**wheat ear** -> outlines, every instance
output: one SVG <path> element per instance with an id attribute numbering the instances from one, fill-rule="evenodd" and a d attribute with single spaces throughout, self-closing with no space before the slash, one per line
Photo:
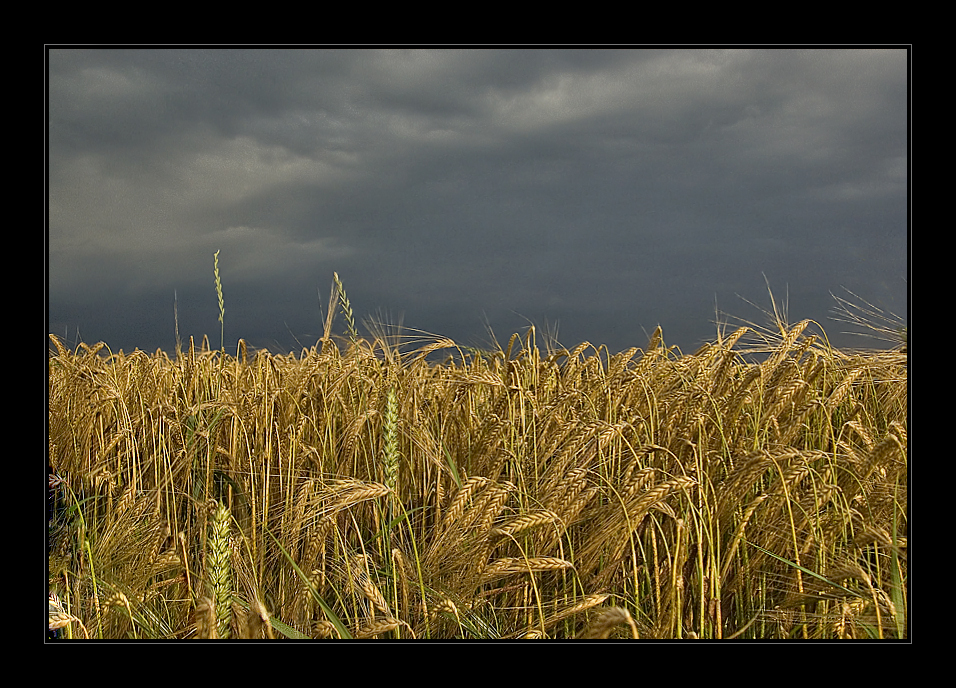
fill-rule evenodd
<path id="1" fill-rule="evenodd" d="M 218 504 L 213 515 L 207 545 L 206 568 L 211 590 L 211 599 L 215 610 L 217 635 L 221 638 L 229 638 L 232 615 L 232 574 L 230 562 L 230 552 L 229 535 L 231 514 L 226 506 Z"/>
<path id="2" fill-rule="evenodd" d="M 349 336 L 350 340 L 353 344 L 357 342 L 358 338 L 358 334 L 355 325 L 353 313 L 351 306 L 343 285 L 337 273 L 333 273 L 334 282 L 335 284 L 339 302 L 341 303 L 343 315 L 345 316 Z"/>
<path id="3" fill-rule="evenodd" d="M 218 261 L 219 250 L 218 249 L 214 255 L 214 272 L 216 288 L 218 297 L 219 313 L 219 320 L 221 327 L 221 348 L 224 352 L 224 302 L 219 270 Z"/>
<path id="4" fill-rule="evenodd" d="M 638 634 L 636 624 L 628 611 L 619 607 L 611 607 L 602 613 L 592 625 L 582 634 L 578 637 L 582 639 L 607 639 L 612 631 L 617 627 L 625 624 L 630 627 L 632 638 L 638 639 Z"/>
<path id="5" fill-rule="evenodd" d="M 389 519 L 395 518 L 395 507 L 397 500 L 398 477 L 401 457 L 399 453 L 397 425 L 398 415 L 398 403 L 394 385 L 388 389 L 386 408 L 383 424 L 384 444 L 384 483 L 390 492 L 389 501 L 390 508 Z"/>

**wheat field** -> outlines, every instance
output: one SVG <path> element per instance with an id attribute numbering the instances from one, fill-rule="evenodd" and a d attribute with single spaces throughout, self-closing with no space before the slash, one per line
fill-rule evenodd
<path id="1" fill-rule="evenodd" d="M 907 351 L 853 352 L 834 350 L 804 322 L 770 333 L 745 325 L 688 355 L 666 346 L 659 328 L 646 346 L 614 354 L 586 343 L 571 349 L 539 345 L 534 327 L 491 350 L 466 349 L 438 336 L 409 349 L 381 337 L 361 338 L 336 275 L 348 336 L 330 336 L 333 306 L 317 346 L 287 355 L 248 351 L 241 341 L 235 356 L 190 339 L 176 354 L 112 353 L 102 344 L 71 349 L 51 334 L 48 385 L 50 512 L 48 535 L 49 624 L 62 638 L 445 639 L 894 639 L 907 637 Z"/>

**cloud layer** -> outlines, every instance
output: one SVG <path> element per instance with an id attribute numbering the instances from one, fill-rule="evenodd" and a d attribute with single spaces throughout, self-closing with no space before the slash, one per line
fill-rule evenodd
<path id="1" fill-rule="evenodd" d="M 762 316 L 739 296 L 769 307 L 764 274 L 778 296 L 788 294 L 792 321 L 811 317 L 837 339 L 842 327 L 826 318 L 844 287 L 905 317 L 907 254 L 907 55 L 905 50 L 199 50 L 49 50 L 49 328 L 52 333 L 108 343 L 113 349 L 173 348 L 173 294 L 177 295 L 181 335 L 219 334 L 211 254 L 220 250 L 228 345 L 240 338 L 276 350 L 290 350 L 318 336 L 333 270 L 342 277 L 357 315 L 379 315 L 471 344 L 486 339 L 486 325 L 502 338 L 532 322 L 570 346 L 586 340 L 617 350 L 642 344 L 659 323 L 667 341 L 689 349 L 714 335 L 714 307 L 751 320 Z"/>

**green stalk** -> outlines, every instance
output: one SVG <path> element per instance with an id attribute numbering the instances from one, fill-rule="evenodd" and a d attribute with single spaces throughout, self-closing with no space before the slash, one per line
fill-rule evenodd
<path id="1" fill-rule="evenodd" d="M 329 620 L 337 630 L 341 639 L 352 639 L 352 636 L 348 629 L 322 598 L 309 578 L 298 566 L 280 542 L 272 533 L 268 528 L 263 527 L 263 529 L 275 542 L 282 552 L 288 562 L 289 562 L 308 588 L 310 593 L 323 610 Z"/>
<path id="2" fill-rule="evenodd" d="M 206 567 L 211 589 L 211 597 L 215 603 L 218 637 L 229 638 L 231 634 L 233 584 L 232 583 L 231 555 L 229 542 L 231 514 L 228 508 L 220 502 L 214 514 L 207 544 Z"/>
<path id="3" fill-rule="evenodd" d="M 343 285 L 337 273 L 333 273 L 334 281 L 338 296 L 338 300 L 341 302 L 343 315 L 345 316 L 348 333 L 350 341 L 354 344 L 358 342 L 358 333 L 355 326 L 353 312 L 348 298 Z"/>

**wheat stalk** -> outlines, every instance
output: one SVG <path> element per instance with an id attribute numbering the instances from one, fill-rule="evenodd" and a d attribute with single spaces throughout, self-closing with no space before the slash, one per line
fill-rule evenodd
<path id="1" fill-rule="evenodd" d="M 549 510 L 541 510 L 522 515 L 516 518 L 499 528 L 494 529 L 491 531 L 493 535 L 502 536 L 515 535 L 526 530 L 542 525 L 560 523 L 558 516 L 553 512 Z"/>
<path id="2" fill-rule="evenodd" d="M 341 303 L 343 315 L 345 316 L 348 333 L 350 340 L 353 344 L 357 343 L 359 337 L 355 325 L 354 317 L 352 309 L 344 287 L 337 273 L 333 273 L 333 277 L 339 302 Z"/>
<path id="3" fill-rule="evenodd" d="M 354 589 L 364 595 L 372 605 L 374 610 L 378 610 L 387 617 L 391 617 L 391 612 L 384 596 L 376 585 L 371 580 L 368 570 L 368 555 L 354 555 L 350 560 L 350 574 Z"/>
<path id="4" fill-rule="evenodd" d="M 335 499 L 330 511 L 339 511 L 364 501 L 376 499 L 390 494 L 389 487 L 380 483 L 353 480 L 342 480 L 330 481 L 331 492 Z"/>
<path id="5" fill-rule="evenodd" d="M 219 251 L 218 249 L 214 255 L 214 272 L 216 289 L 218 298 L 219 312 L 219 320 L 221 327 L 221 347 L 222 351 L 225 351 L 224 346 L 224 301 L 220 277 L 218 262 Z"/>
<path id="6" fill-rule="evenodd" d="M 446 530 L 458 523 L 464 512 L 466 504 L 478 487 L 490 483 L 489 479 L 482 476 L 475 476 L 466 480 L 457 493 L 453 501 L 446 512 L 442 524 L 442 530 Z"/>
<path id="7" fill-rule="evenodd" d="M 572 562 L 556 557 L 535 557 L 527 559 L 519 558 L 505 558 L 497 560 L 485 567 L 481 574 L 480 586 L 502 577 L 518 573 L 531 573 L 541 571 L 553 571 L 574 568 Z"/>
<path id="8" fill-rule="evenodd" d="M 488 490 L 488 494 L 476 508 L 476 512 L 481 514 L 476 530 L 480 534 L 485 534 L 490 532 L 492 525 L 506 503 L 516 489 L 514 485 L 508 482 L 495 485 Z"/>
<path id="9" fill-rule="evenodd" d="M 573 505 L 587 486 L 587 468 L 582 467 L 570 470 L 553 490 L 549 491 L 546 503 L 551 505 L 551 510 L 556 514 L 558 519 L 564 520 L 565 524 L 571 522 L 563 516 L 568 513 Z"/>
<path id="10" fill-rule="evenodd" d="M 271 640 L 275 638 L 271 621 L 271 616 L 261 601 L 257 598 L 253 598 L 247 613 L 243 615 L 239 615 L 239 637 L 243 639 L 259 639 L 264 635 Z"/>
<path id="11" fill-rule="evenodd" d="M 399 452 L 397 424 L 398 420 L 398 407 L 397 396 L 394 384 L 388 389 L 386 408 L 383 423 L 384 444 L 383 451 L 384 475 L 384 483 L 390 492 L 389 502 L 390 506 L 388 518 L 392 519 L 395 515 L 395 505 L 398 501 L 398 482 L 401 457 Z"/>
<path id="12" fill-rule="evenodd" d="M 549 628 L 561 621 L 605 602 L 610 595 L 606 593 L 585 595 L 581 600 L 571 604 L 546 618 L 544 624 L 545 628 Z"/>
<path id="13" fill-rule="evenodd" d="M 66 611 L 55 593 L 49 592 L 48 630 L 52 631 L 61 629 L 75 622 L 81 629 L 85 637 L 89 639 L 89 635 L 85 627 L 79 619 Z"/>
<path id="14" fill-rule="evenodd" d="M 628 611 L 619 607 L 611 607 L 602 613 L 582 634 L 577 637 L 580 639 L 607 639 L 612 631 L 619 626 L 626 625 L 630 628 L 632 639 L 639 639 L 637 627 L 633 619 Z"/>
<path id="15" fill-rule="evenodd" d="M 218 629 L 218 622 L 215 603 L 209 597 L 203 597 L 198 602 L 195 609 L 195 625 L 197 636 L 201 639 L 215 639 L 219 638 Z"/>
<path id="16" fill-rule="evenodd" d="M 230 533 L 231 513 L 224 504 L 217 504 L 214 511 L 207 543 L 206 572 L 210 587 L 210 599 L 215 611 L 217 637 L 229 638 L 232 616 L 232 598 L 233 590 L 231 560 Z"/>
<path id="17" fill-rule="evenodd" d="M 394 630 L 400 627 L 405 627 L 411 634 L 413 640 L 415 635 L 411 628 L 403 621 L 393 618 L 385 618 L 373 622 L 357 631 L 355 637 L 360 639 L 369 638 Z"/>

